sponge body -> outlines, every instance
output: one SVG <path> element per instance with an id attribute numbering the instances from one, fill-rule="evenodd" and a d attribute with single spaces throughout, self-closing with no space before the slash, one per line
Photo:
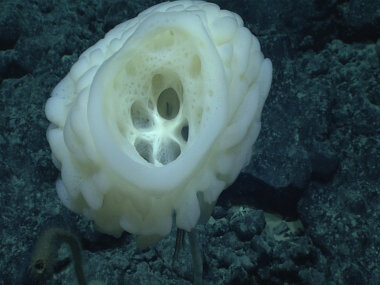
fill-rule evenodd
<path id="1" fill-rule="evenodd" d="M 213 205 L 222 190 L 234 181 L 250 156 L 251 148 L 259 133 L 261 111 L 271 84 L 272 67 L 270 61 L 263 57 L 257 39 L 244 27 L 241 18 L 232 12 L 222 10 L 216 5 L 201 1 L 177 1 L 161 3 L 142 12 L 138 16 L 115 27 L 104 38 L 83 53 L 67 75 L 56 87 L 46 105 L 46 115 L 51 123 L 46 134 L 52 150 L 54 163 L 61 171 L 61 177 L 56 183 L 58 195 L 67 207 L 94 220 L 99 230 L 117 236 L 124 230 L 139 235 L 165 235 L 170 232 L 174 213 L 178 227 L 189 231 L 196 225 L 202 211 L 209 212 L 205 205 Z"/>

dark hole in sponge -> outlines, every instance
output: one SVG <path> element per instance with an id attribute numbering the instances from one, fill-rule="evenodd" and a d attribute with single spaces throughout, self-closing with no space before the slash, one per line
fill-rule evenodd
<path id="1" fill-rule="evenodd" d="M 177 142 L 169 140 L 170 141 L 163 142 L 160 146 L 160 148 L 158 152 L 158 158 L 157 156 L 158 161 L 164 165 L 165 165 L 173 161 L 181 154 L 181 150 L 180 147 Z"/>
<path id="2" fill-rule="evenodd" d="M 147 141 L 146 140 L 138 139 L 135 142 L 135 146 L 136 150 L 140 155 L 140 156 L 148 162 L 152 163 L 153 161 L 152 155 L 153 149 L 152 145 Z"/>
<path id="3" fill-rule="evenodd" d="M 168 120 L 170 120 L 176 117 L 179 111 L 180 107 L 180 103 L 177 92 L 172 88 L 167 88 L 162 91 L 159 96 L 157 102 L 157 109 L 160 116 Z"/>
<path id="4" fill-rule="evenodd" d="M 140 102 L 137 101 L 132 104 L 131 109 L 131 116 L 132 122 L 135 128 L 140 129 L 150 128 L 153 124 L 150 116 L 148 108 L 147 108 Z"/>
<path id="5" fill-rule="evenodd" d="M 186 141 L 187 143 L 189 132 L 189 127 L 187 124 L 185 125 L 181 128 L 181 135 L 185 142 Z"/>

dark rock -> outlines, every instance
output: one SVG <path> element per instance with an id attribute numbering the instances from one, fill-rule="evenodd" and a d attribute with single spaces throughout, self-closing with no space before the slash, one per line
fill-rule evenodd
<path id="1" fill-rule="evenodd" d="M 265 226 L 265 219 L 262 211 L 249 211 L 246 213 L 240 213 L 238 212 L 231 218 L 230 223 L 231 229 L 234 230 L 238 238 L 243 241 L 248 241 L 252 239 L 256 235 L 260 235 L 263 230 Z"/>

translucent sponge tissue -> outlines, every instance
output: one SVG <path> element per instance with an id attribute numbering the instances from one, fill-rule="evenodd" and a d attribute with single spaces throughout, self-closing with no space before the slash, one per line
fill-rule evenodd
<path id="1" fill-rule="evenodd" d="M 262 108 L 269 91 L 272 77 L 272 66 L 269 59 L 264 59 L 258 40 L 243 25 L 243 21 L 237 14 L 220 9 L 217 5 L 201 1 L 186 1 L 163 2 L 142 12 L 137 17 L 120 24 L 107 33 L 104 38 L 85 51 L 60 83 L 56 86 L 46 104 L 45 112 L 50 124 L 47 134 L 55 166 L 62 172 L 56 184 L 57 193 L 66 207 L 93 220 L 100 231 L 117 236 L 124 230 L 134 234 L 146 236 L 155 235 L 165 236 L 171 231 L 174 216 L 177 227 L 189 231 L 198 223 L 202 214 L 208 213 L 222 191 L 235 180 L 240 171 L 249 160 L 252 147 L 259 133 L 261 125 L 260 119 Z"/>

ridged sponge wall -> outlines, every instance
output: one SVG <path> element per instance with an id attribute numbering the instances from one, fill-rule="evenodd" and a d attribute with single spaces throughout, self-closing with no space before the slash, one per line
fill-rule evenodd
<path id="1" fill-rule="evenodd" d="M 59 197 L 68 208 L 95 221 L 99 230 L 117 236 L 124 230 L 139 235 L 165 235 L 170 232 L 174 213 L 177 227 L 190 231 L 198 223 L 201 214 L 209 213 L 210 208 L 224 189 L 235 180 L 242 167 L 249 161 L 252 146 L 259 133 L 261 111 L 270 88 L 272 73 L 271 61 L 263 57 L 258 40 L 243 25 L 241 18 L 232 12 L 221 10 L 217 5 L 201 1 L 177 1 L 162 3 L 152 7 L 108 32 L 104 38 L 83 53 L 67 75 L 55 88 L 46 105 L 46 116 L 51 123 L 46 134 L 52 150 L 54 164 L 62 171 L 56 186 Z"/>

